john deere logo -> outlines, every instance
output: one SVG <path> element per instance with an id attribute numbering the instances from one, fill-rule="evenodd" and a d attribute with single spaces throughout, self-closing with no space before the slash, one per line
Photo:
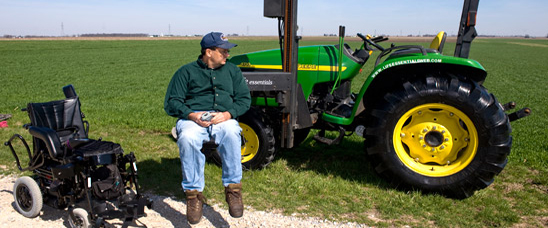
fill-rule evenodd
<path id="1" fill-rule="evenodd" d="M 220 39 L 224 41 L 228 41 L 228 39 L 223 35 L 225 34 L 221 34 L 220 37 Z"/>

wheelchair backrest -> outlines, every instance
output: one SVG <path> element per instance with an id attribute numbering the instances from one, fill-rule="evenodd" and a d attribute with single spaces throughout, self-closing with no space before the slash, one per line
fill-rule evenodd
<path id="1" fill-rule="evenodd" d="M 77 96 L 75 97 L 69 98 L 62 100 L 54 101 L 43 103 L 29 103 L 27 109 L 32 126 L 49 128 L 56 131 L 59 137 L 61 142 L 64 142 L 70 138 L 79 138 L 84 139 L 88 137 L 86 130 L 84 127 L 84 123 L 80 109 L 80 104 Z"/>

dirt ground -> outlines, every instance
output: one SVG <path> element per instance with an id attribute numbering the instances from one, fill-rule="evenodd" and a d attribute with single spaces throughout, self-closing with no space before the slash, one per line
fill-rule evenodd
<path id="1" fill-rule="evenodd" d="M 319 218 L 309 218 L 286 216 L 277 213 L 257 211 L 247 206 L 243 217 L 237 219 L 230 217 L 227 210 L 215 205 L 206 205 L 204 208 L 204 216 L 199 224 L 190 226 L 186 219 L 186 206 L 185 202 L 163 196 L 153 195 L 147 195 L 154 201 L 153 205 L 153 209 L 145 209 L 147 216 L 138 220 L 135 227 L 156 227 L 160 228 L 175 227 L 214 227 L 218 228 L 233 227 L 304 227 L 308 228 L 313 227 L 341 228 L 350 227 L 370 227 L 363 224 L 334 222 Z M 17 177 L 13 176 L 0 176 L 0 227 L 26 227 L 39 228 L 70 227 L 68 220 L 68 211 L 55 209 L 45 205 L 37 218 L 27 218 L 16 211 L 13 195 L 13 185 Z M 117 227 L 121 227 L 121 221 L 111 221 L 111 223 Z"/>

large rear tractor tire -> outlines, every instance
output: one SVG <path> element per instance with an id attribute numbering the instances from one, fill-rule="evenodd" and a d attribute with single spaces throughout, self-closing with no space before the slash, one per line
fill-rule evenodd
<path id="1" fill-rule="evenodd" d="M 239 118 L 239 123 L 242 130 L 241 134 L 243 140 L 241 149 L 242 163 L 243 169 L 261 169 L 267 166 L 274 160 L 275 152 L 275 140 L 272 128 L 264 124 L 259 115 L 251 111 L 250 111 Z M 222 165 L 222 164 L 219 152 L 215 150 L 212 156 L 212 160 L 218 165 Z"/>
<path id="2" fill-rule="evenodd" d="M 437 193 L 450 197 L 462 199 L 473 195 L 475 191 L 489 186 L 506 165 L 512 141 L 509 120 L 496 98 L 483 87 L 477 83 L 446 75 L 430 75 L 425 78 L 419 78 L 405 82 L 402 86 L 386 93 L 383 100 L 368 110 L 368 125 L 366 129 L 366 151 L 376 172 L 396 187 L 404 189 L 418 189 L 428 193 Z"/>

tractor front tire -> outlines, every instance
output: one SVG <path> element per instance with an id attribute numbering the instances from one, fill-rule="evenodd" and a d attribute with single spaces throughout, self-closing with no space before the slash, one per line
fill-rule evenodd
<path id="1" fill-rule="evenodd" d="M 242 129 L 242 140 L 243 140 L 241 149 L 242 163 L 242 167 L 244 170 L 253 169 L 262 169 L 271 163 L 274 159 L 276 149 L 275 144 L 274 132 L 272 128 L 268 126 L 261 120 L 259 115 L 251 111 L 250 111 L 239 118 L 239 124 Z M 219 152 L 216 149 L 212 155 L 212 159 L 217 165 L 222 166 L 222 161 Z"/>
<path id="2" fill-rule="evenodd" d="M 489 186 L 506 165 L 512 141 L 509 120 L 496 98 L 483 87 L 477 83 L 454 76 L 446 75 L 429 75 L 428 77 L 413 79 L 385 94 L 382 100 L 372 107 L 368 113 L 368 125 L 366 129 L 365 148 L 372 166 L 379 175 L 395 186 L 407 190 L 418 189 L 428 193 L 438 193 L 449 197 L 462 199 L 473 195 L 475 191 Z"/>

